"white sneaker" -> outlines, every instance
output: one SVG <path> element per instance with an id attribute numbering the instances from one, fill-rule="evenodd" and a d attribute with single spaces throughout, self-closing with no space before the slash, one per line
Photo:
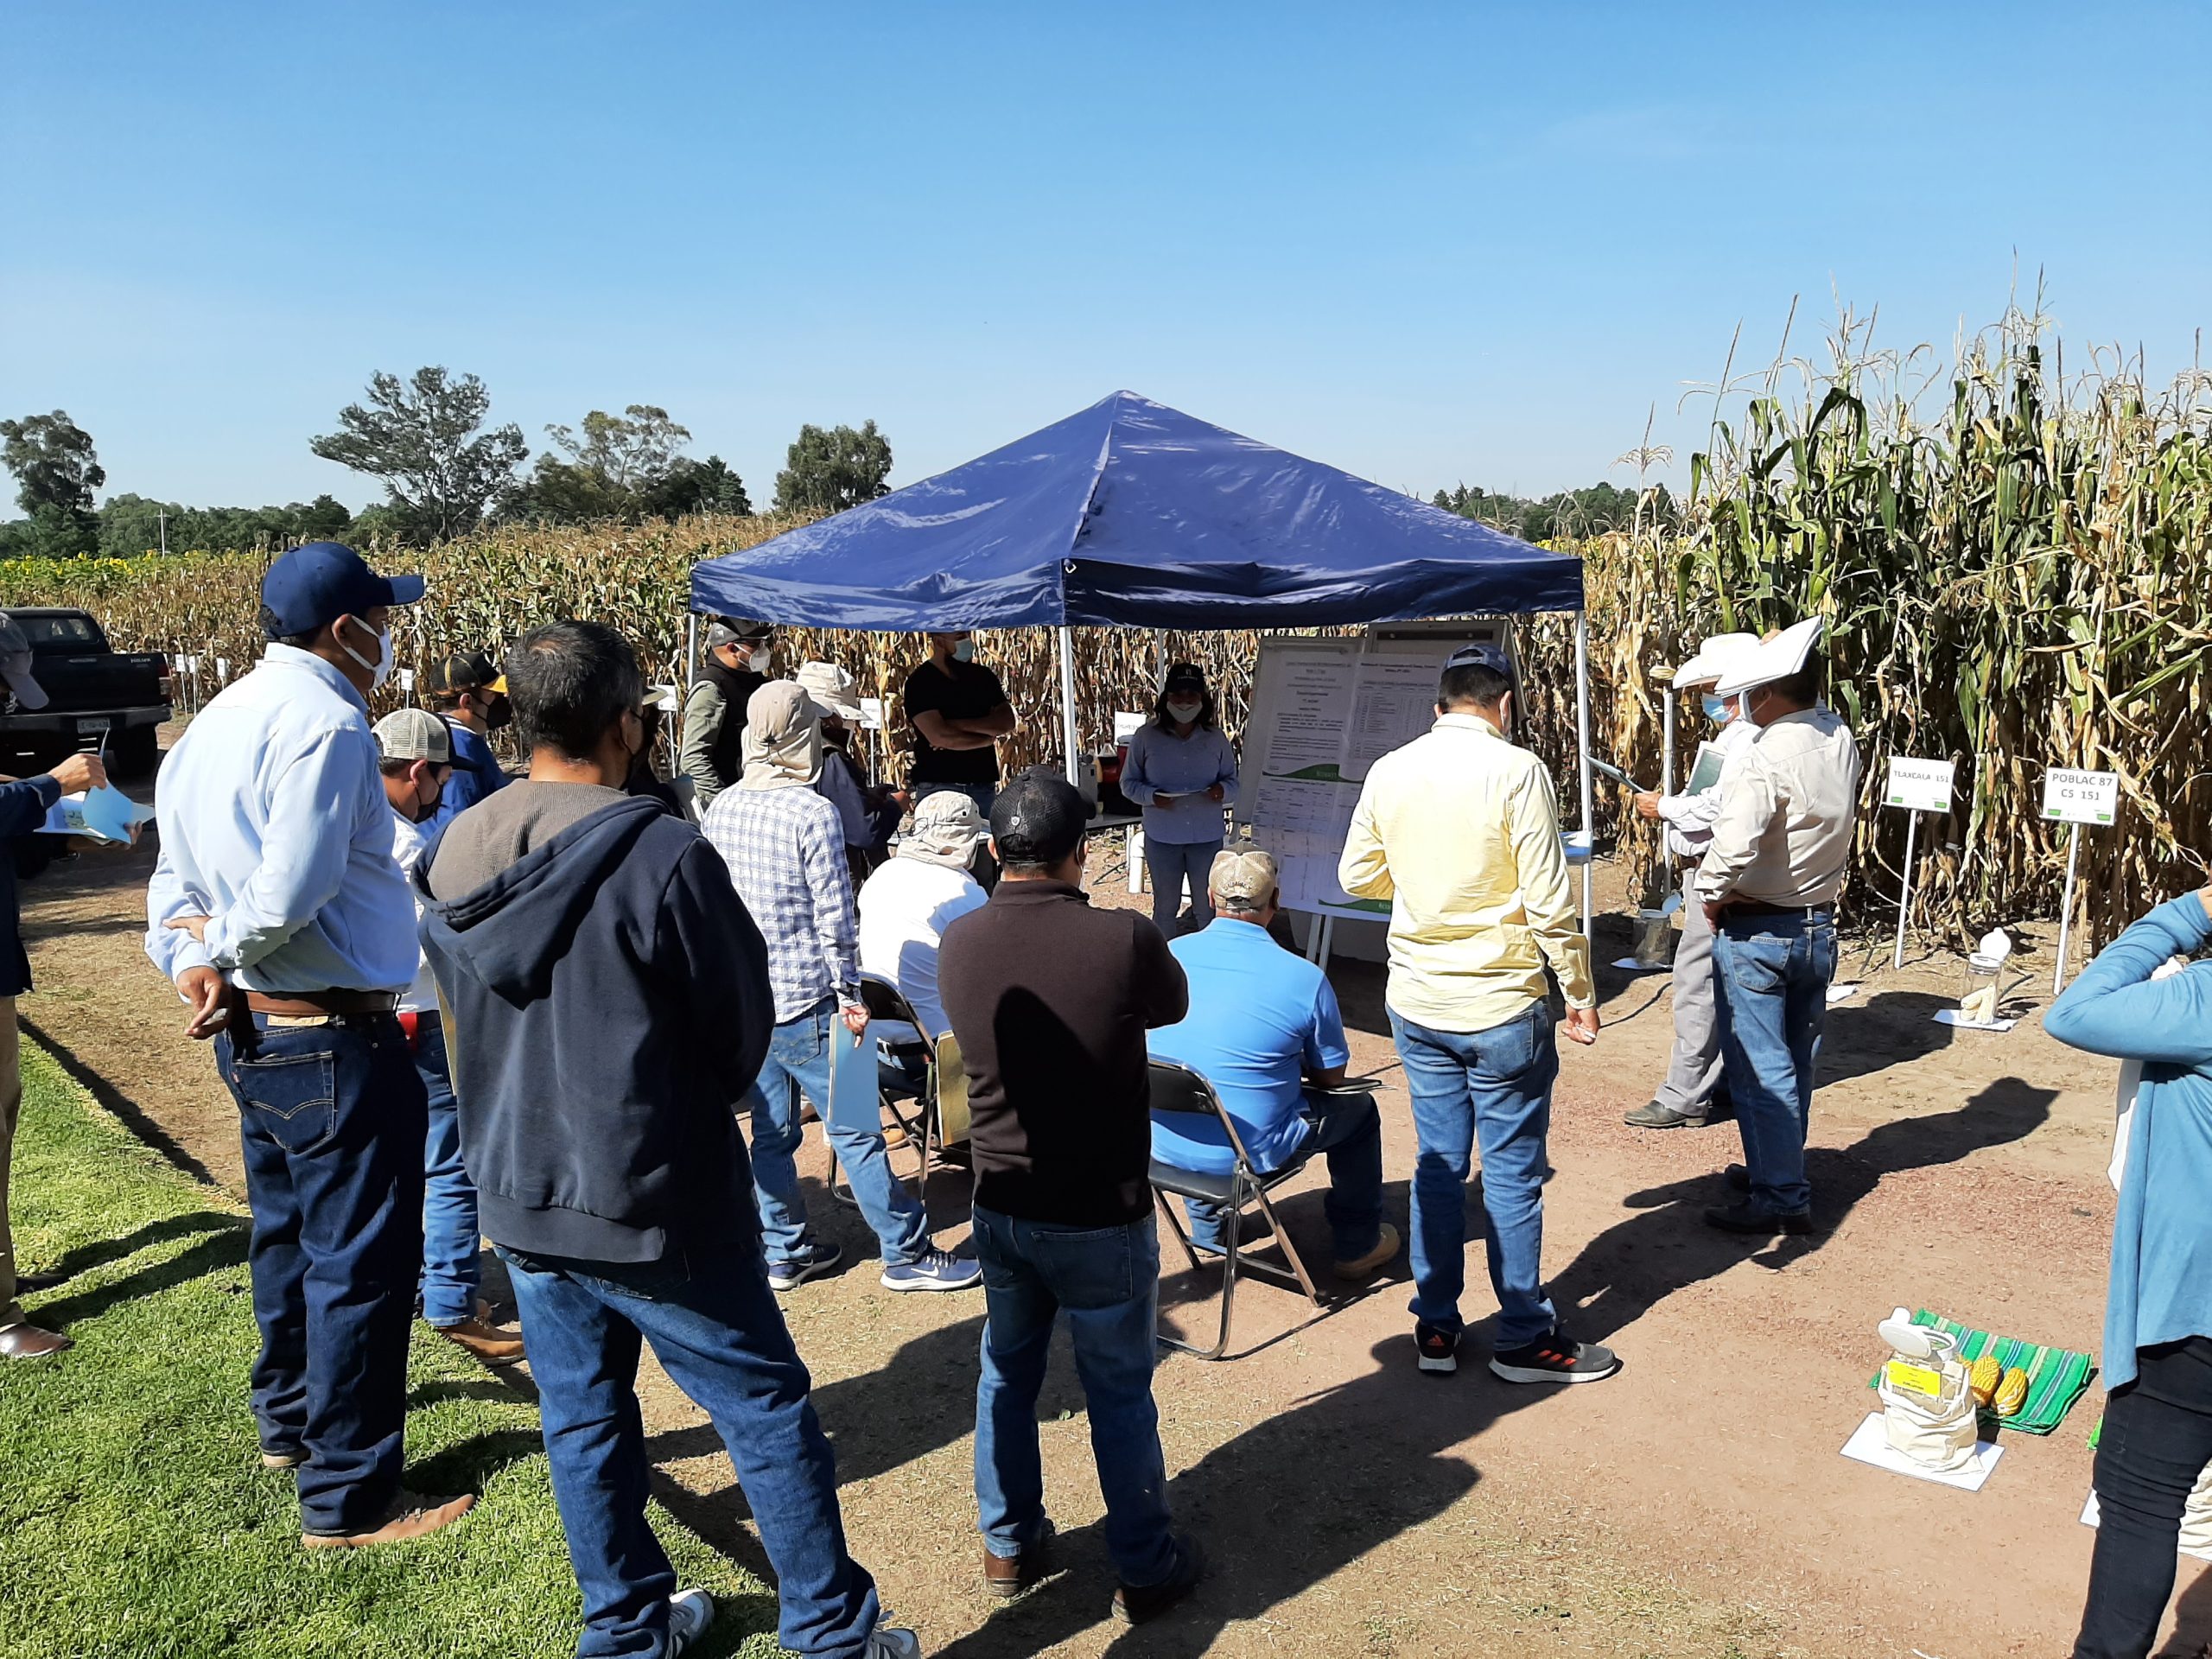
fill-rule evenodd
<path id="1" fill-rule="evenodd" d="M 675 1659 L 706 1634 L 715 1619 L 716 1610 L 709 1593 L 696 1587 L 678 1591 L 670 1600 L 670 1659 Z"/>
<path id="2" fill-rule="evenodd" d="M 923 1659 L 924 1649 L 916 1633 L 910 1629 L 888 1627 L 880 1624 L 871 1633 L 863 1652 L 863 1659 Z"/>

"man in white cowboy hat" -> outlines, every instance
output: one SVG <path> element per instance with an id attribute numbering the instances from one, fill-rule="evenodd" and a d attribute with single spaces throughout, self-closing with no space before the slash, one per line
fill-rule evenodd
<path id="1" fill-rule="evenodd" d="M 896 854 L 868 878 L 858 896 L 861 969 L 895 984 L 926 1029 L 913 1034 L 880 1021 L 873 1029 L 880 1040 L 891 1043 L 931 1042 L 950 1029 L 938 987 L 938 960 L 944 931 L 956 918 L 983 906 L 988 897 L 969 868 L 989 830 L 970 797 L 947 790 L 925 798 L 914 808 L 912 827 L 899 843 Z"/>
<path id="2" fill-rule="evenodd" d="M 1717 778 L 1709 778 L 1701 790 L 1668 795 L 1646 791 L 1635 797 L 1636 810 L 1644 817 L 1663 823 L 1666 853 L 1683 862 L 1681 925 L 1671 975 L 1675 1039 L 1668 1072 L 1651 1102 L 1624 1115 L 1628 1126 L 1656 1129 L 1703 1126 L 1712 1115 L 1722 1083 L 1722 1061 L 1713 969 L 1713 933 L 1694 887 L 1697 865 L 1708 848 L 1721 799 Z M 1738 699 L 1719 697 L 1711 687 L 1759 641 L 1748 632 L 1713 634 L 1675 672 L 1672 683 L 1675 690 L 1703 689 L 1703 712 L 1720 728 L 1710 744 L 1725 762 L 1750 747 L 1758 729 L 1741 718 Z"/>
<path id="3" fill-rule="evenodd" d="M 1694 887 L 1714 932 L 1713 957 L 1721 1015 L 1725 1075 L 1743 1140 L 1746 1164 L 1727 1171 L 1735 1201 L 1705 1211 L 1707 1223 L 1726 1230 L 1762 1236 L 1810 1231 L 1810 1188 L 1805 1176 L 1804 1144 L 1836 946 L 1834 906 L 1846 876 L 1855 825 L 1861 758 L 1843 720 L 1821 703 L 1824 664 L 1813 652 L 1823 628 L 1815 616 L 1763 640 L 1718 678 L 1714 695 L 1738 697 L 1756 741 L 1723 770 L 1720 804 Z"/>

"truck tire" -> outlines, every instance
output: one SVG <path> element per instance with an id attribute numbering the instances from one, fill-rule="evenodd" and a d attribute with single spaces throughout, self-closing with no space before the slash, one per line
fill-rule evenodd
<path id="1" fill-rule="evenodd" d="M 159 761 L 158 731 L 155 726 L 148 725 L 127 729 L 117 737 L 110 747 L 114 770 L 119 777 L 136 779 L 149 776 L 155 772 Z"/>

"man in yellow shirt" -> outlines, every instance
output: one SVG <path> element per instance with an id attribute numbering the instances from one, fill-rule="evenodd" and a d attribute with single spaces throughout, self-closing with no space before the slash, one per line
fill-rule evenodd
<path id="1" fill-rule="evenodd" d="M 1558 1065 L 1546 969 L 1559 976 L 1571 1039 L 1592 1044 L 1599 1030 L 1586 940 L 1580 934 L 1551 781 L 1537 758 L 1507 741 L 1515 702 L 1510 664 L 1497 646 L 1475 644 L 1453 653 L 1440 677 L 1437 722 L 1429 733 L 1376 761 L 1364 783 L 1340 862 L 1339 882 L 1351 895 L 1392 900 L 1387 1007 L 1410 1095 L 1419 1148 L 1411 1201 L 1415 1332 L 1421 1370 L 1453 1373 L 1463 1325 L 1458 1305 L 1465 1278 L 1465 1191 L 1473 1146 L 1480 1144 L 1488 1266 L 1501 1313 L 1489 1369 L 1511 1382 L 1583 1382 L 1612 1376 L 1619 1363 L 1605 1347 L 1573 1342 L 1562 1330 L 1541 1280 L 1542 1193 L 1551 1091 Z"/>

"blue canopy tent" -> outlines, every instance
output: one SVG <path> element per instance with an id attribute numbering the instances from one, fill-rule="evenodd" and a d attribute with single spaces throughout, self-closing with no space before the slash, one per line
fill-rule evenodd
<path id="1" fill-rule="evenodd" d="M 1317 626 L 1485 613 L 1576 613 L 1581 823 L 1586 836 L 1592 819 L 1587 658 L 1581 564 L 1332 467 L 1293 455 L 1125 391 L 964 465 L 746 550 L 699 563 L 691 570 L 690 610 L 804 626 L 895 631 L 1047 626 L 1058 629 L 1065 754 L 1072 776 L 1077 753 L 1071 627 L 1085 624 L 1192 631 Z"/>

